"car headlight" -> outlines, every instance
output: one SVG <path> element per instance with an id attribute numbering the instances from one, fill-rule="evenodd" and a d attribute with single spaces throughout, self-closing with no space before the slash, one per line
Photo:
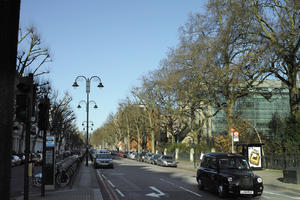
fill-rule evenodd
<path id="1" fill-rule="evenodd" d="M 258 183 L 262 183 L 263 182 L 262 178 L 258 177 L 257 180 Z"/>
<path id="2" fill-rule="evenodd" d="M 231 177 L 229 177 L 227 178 L 228 182 L 232 182 L 233 178 Z"/>

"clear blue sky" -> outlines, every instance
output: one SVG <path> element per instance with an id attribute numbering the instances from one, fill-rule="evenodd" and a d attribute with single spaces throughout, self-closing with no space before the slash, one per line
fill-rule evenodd
<path id="1" fill-rule="evenodd" d="M 166 57 L 169 47 L 174 47 L 178 44 L 179 38 L 178 28 L 186 23 L 190 13 L 203 12 L 204 8 L 204 0 L 87 0 L 21 0 L 20 26 L 24 28 L 32 25 L 36 27 L 44 44 L 48 46 L 51 52 L 53 62 L 47 65 L 50 71 L 49 77 L 54 89 L 59 91 L 61 96 L 65 90 L 69 92 L 73 98 L 72 105 L 76 114 L 78 127 L 82 130 L 81 123 L 86 120 L 86 110 L 83 104 L 80 110 L 76 108 L 80 100 L 86 100 L 85 81 L 79 82 L 80 87 L 76 89 L 72 88 L 72 84 L 78 75 L 89 77 L 96 75 L 100 77 L 104 86 L 102 89 L 97 88 L 97 82 L 92 82 L 91 87 L 90 100 L 97 101 L 98 109 L 90 109 L 90 120 L 94 122 L 96 128 L 101 126 L 111 112 L 116 113 L 119 102 L 129 95 L 131 87 L 139 85 L 139 79 L 150 71 L 158 68 L 160 60 Z"/>

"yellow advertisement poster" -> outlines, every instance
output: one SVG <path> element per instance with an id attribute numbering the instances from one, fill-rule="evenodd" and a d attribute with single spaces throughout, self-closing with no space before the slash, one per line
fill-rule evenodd
<path id="1" fill-rule="evenodd" d="M 261 164 L 261 147 L 248 147 L 248 155 L 250 167 L 256 168 L 260 168 L 262 167 Z"/>

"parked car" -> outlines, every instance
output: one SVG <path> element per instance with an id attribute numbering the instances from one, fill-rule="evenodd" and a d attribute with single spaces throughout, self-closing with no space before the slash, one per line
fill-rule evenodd
<path id="1" fill-rule="evenodd" d="M 124 152 L 120 151 L 118 154 L 120 157 L 127 158 L 128 154 L 128 152 Z"/>
<path id="2" fill-rule="evenodd" d="M 12 155 L 11 158 L 11 165 L 12 167 L 21 165 L 22 160 L 18 157 L 20 156 L 14 155 Z"/>
<path id="3" fill-rule="evenodd" d="M 144 152 L 139 152 L 137 155 L 136 161 L 137 160 L 141 162 L 144 162 L 144 159 L 147 152 L 142 151 Z"/>
<path id="4" fill-rule="evenodd" d="M 157 165 L 161 166 L 172 167 L 177 167 L 177 163 L 176 162 L 173 158 L 172 156 L 163 155 L 161 156 L 157 159 Z"/>
<path id="5" fill-rule="evenodd" d="M 144 162 L 149 163 L 151 163 L 152 154 L 150 153 L 146 153 L 146 155 L 144 157 Z"/>
<path id="6" fill-rule="evenodd" d="M 197 171 L 196 179 L 198 184 L 199 189 L 207 188 L 211 190 L 216 191 L 220 197 L 225 197 L 228 195 L 244 196 L 249 197 L 261 196 L 263 192 L 263 182 L 262 178 L 254 174 L 251 169 L 247 160 L 244 156 L 237 154 L 215 153 L 206 153 L 203 157 L 201 164 Z"/>
<path id="7" fill-rule="evenodd" d="M 128 158 L 133 159 L 137 159 L 137 152 L 133 151 L 130 151 L 128 154 Z"/>
<path id="8" fill-rule="evenodd" d="M 96 155 L 94 161 L 94 166 L 95 168 L 102 167 L 107 167 L 114 168 L 112 157 L 113 156 L 109 153 L 99 153 L 97 154 Z"/>
<path id="9" fill-rule="evenodd" d="M 157 162 L 158 158 L 162 155 L 158 154 L 155 154 L 151 156 L 151 164 L 156 165 L 157 165 Z"/>

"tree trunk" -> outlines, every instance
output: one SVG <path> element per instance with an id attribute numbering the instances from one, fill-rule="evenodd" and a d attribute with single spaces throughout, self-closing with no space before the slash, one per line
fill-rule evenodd
<path id="1" fill-rule="evenodd" d="M 235 125 L 234 120 L 234 101 L 230 100 L 227 100 L 227 108 L 225 110 L 226 115 L 226 119 L 228 127 L 227 134 L 228 132 L 228 136 L 231 136 L 232 132 L 231 129 L 234 128 Z"/>

